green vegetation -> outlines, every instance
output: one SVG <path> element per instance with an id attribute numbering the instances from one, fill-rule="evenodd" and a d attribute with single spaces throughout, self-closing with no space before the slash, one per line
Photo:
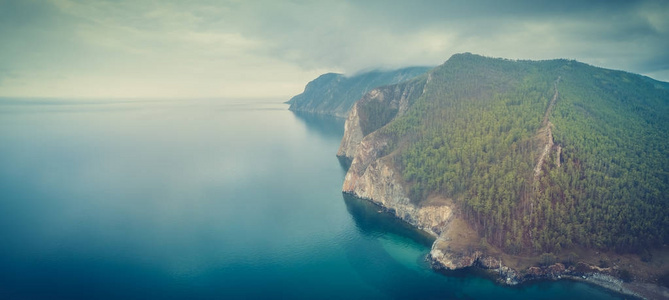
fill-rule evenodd
<path id="1" fill-rule="evenodd" d="M 373 71 L 364 73 L 349 77 L 339 74 L 331 73 L 323 74 L 316 79 L 308 83 L 303 93 L 294 97 L 287 102 L 291 104 L 290 110 L 323 114 L 336 116 L 345 118 L 354 104 L 358 100 L 369 91 L 377 87 L 399 83 L 408 80 L 425 73 L 432 68 L 426 67 L 410 67 L 397 70 L 387 71 Z"/>
<path id="2" fill-rule="evenodd" d="M 364 136 L 376 130 L 389 122 L 397 114 L 398 108 L 391 106 L 379 101 L 365 101 L 360 104 L 360 124 Z"/>
<path id="3" fill-rule="evenodd" d="M 658 279 L 658 283 L 663 286 L 669 288 L 669 272 L 665 272 L 665 273 L 661 275 Z"/>
<path id="4" fill-rule="evenodd" d="M 629 270 L 625 269 L 622 269 L 618 271 L 618 277 L 622 279 L 625 282 L 631 282 L 633 279 L 633 277 Z"/>
<path id="5" fill-rule="evenodd" d="M 557 262 L 557 258 L 554 254 L 550 253 L 543 253 L 540 257 L 539 265 L 544 266 L 548 266 L 553 264 Z"/>
<path id="6" fill-rule="evenodd" d="M 433 70 L 424 93 L 415 99 L 406 114 L 396 118 L 378 131 L 395 141 L 389 150 L 405 180 L 413 201 L 420 202 L 434 194 L 453 199 L 466 219 L 488 242 L 511 253 L 558 253 L 575 245 L 626 252 L 637 252 L 669 242 L 669 85 L 639 75 L 603 69 L 568 60 L 534 61 L 516 61 L 487 58 L 470 54 L 459 54 Z M 379 119 L 384 125 L 391 112 L 370 104 L 360 106 L 360 115 L 380 114 Z M 535 178 L 534 169 L 548 141 L 548 126 L 552 132 L 554 143 L 540 167 L 541 173 Z M 557 87 L 559 95 L 544 124 L 544 116 Z"/>

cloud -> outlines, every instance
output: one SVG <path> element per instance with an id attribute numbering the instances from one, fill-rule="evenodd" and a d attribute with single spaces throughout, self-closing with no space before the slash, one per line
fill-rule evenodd
<path id="1" fill-rule="evenodd" d="M 14 79 L 18 78 L 18 74 L 17 74 L 13 71 L 9 69 L 0 69 L 0 86 L 2 86 L 5 81 L 9 79 Z"/>
<path id="2" fill-rule="evenodd" d="M 0 69 L 11 70 L 21 78 L 5 79 L 0 87 L 0 96 L 158 97 L 213 96 L 289 96 L 300 92 L 306 82 L 327 71 L 354 73 L 364 69 L 440 64 L 455 53 L 470 52 L 499 57 L 526 59 L 570 58 L 608 68 L 621 69 L 654 76 L 669 81 L 669 3 L 665 1 L 492 1 L 447 1 L 431 0 L 396 2 L 376 0 L 363 1 L 305 0 L 268 1 L 212 0 L 185 1 L 115 0 L 90 1 L 76 0 L 8 0 L 0 2 Z"/>
<path id="3" fill-rule="evenodd" d="M 363 2 L 299 2 L 284 14 L 253 18 L 258 22 L 249 33 L 271 43 L 266 55 L 275 55 L 306 68 L 325 65 L 331 68 L 341 68 L 349 72 L 374 66 L 394 66 L 412 64 L 439 64 L 455 53 L 465 51 L 512 58 L 546 59 L 562 57 L 589 61 L 606 67 L 630 69 L 637 72 L 651 71 L 645 61 L 655 62 L 665 60 L 668 37 L 669 6 L 661 2 L 643 1 L 522 1 L 518 2 L 482 1 L 472 4 L 462 1 L 422 1 L 396 4 L 385 1 L 365 1 Z M 292 24 L 287 27 L 279 24 Z"/>
<path id="4" fill-rule="evenodd" d="M 4 8 L 11 6 L 15 19 L 40 20 L 34 26 L 29 22 L 7 21 L 0 37 L 10 45 L 0 49 L 0 68 L 14 68 L 22 77 L 21 81 L 6 82 L 0 89 L 0 96 L 117 97 L 266 97 L 270 96 L 287 97 L 299 91 L 307 81 L 326 69 L 303 70 L 293 64 L 268 56 L 259 54 L 255 49 L 263 47 L 263 41 L 247 37 L 231 26 L 222 26 L 215 16 L 222 17 L 226 9 L 221 6 L 213 7 L 206 3 L 184 7 L 183 2 L 157 4 L 152 1 L 87 1 L 53 0 L 48 3 L 27 1 L 3 3 Z"/>

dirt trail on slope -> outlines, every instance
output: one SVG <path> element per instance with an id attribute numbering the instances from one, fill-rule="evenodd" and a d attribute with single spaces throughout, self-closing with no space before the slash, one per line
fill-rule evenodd
<path id="1" fill-rule="evenodd" d="M 542 123 L 542 127 L 539 131 L 539 135 L 543 135 L 545 144 L 544 149 L 534 169 L 534 177 L 533 182 L 536 182 L 541 174 L 541 167 L 545 159 L 554 145 L 552 133 L 552 125 L 549 120 L 549 116 L 557 100 L 559 94 L 557 86 L 559 82 L 561 77 L 559 77 L 554 84 L 554 88 L 555 92 L 546 110 Z"/>
<path id="2" fill-rule="evenodd" d="M 544 115 L 543 122 L 542 120 L 542 125 L 545 126 L 548 124 L 549 120 L 549 116 L 555 104 L 558 97 L 558 91 L 557 86 L 561 78 L 562 77 L 558 77 L 558 78 L 554 84 L 554 94 Z"/>

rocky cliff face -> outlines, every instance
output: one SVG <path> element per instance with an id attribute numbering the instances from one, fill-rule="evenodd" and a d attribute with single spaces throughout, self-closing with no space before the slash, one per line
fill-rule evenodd
<path id="1" fill-rule="evenodd" d="M 457 217 L 452 206 L 444 203 L 434 204 L 417 204 L 411 201 L 404 187 L 402 177 L 393 163 L 392 156 L 386 153 L 391 142 L 390 137 L 384 135 L 378 130 L 393 119 L 404 114 L 413 100 L 425 93 L 431 77 L 429 74 L 423 78 L 396 85 L 377 88 L 364 95 L 352 108 L 345 123 L 345 132 L 337 156 L 348 161 L 350 165 L 342 187 L 343 192 L 371 201 L 408 223 L 437 237 L 428 258 L 435 269 L 444 269 L 453 270 L 475 266 L 489 271 L 495 275 L 500 283 L 513 285 L 528 280 L 546 278 L 556 279 L 563 275 L 595 274 L 574 267 L 566 269 L 561 263 L 545 267 L 534 267 L 520 272 L 504 265 L 501 259 L 491 255 L 467 242 L 461 243 L 465 239 L 478 241 L 479 237 L 475 231 L 467 227 L 466 223 Z M 368 117 L 366 110 L 374 105 L 385 105 L 395 112 L 380 124 L 371 123 L 364 119 Z"/>
<path id="2" fill-rule="evenodd" d="M 289 109 L 293 111 L 307 112 L 312 113 L 336 116 L 342 118 L 346 118 L 354 103 L 371 90 L 378 87 L 394 84 L 409 80 L 423 74 L 429 70 L 429 67 L 410 67 L 397 70 L 385 71 L 373 71 L 364 73 L 349 77 L 340 74 L 330 73 L 324 74 L 307 84 L 303 93 L 295 96 L 286 103 L 292 104 Z"/>
<path id="3" fill-rule="evenodd" d="M 352 160 L 357 157 L 363 160 L 379 158 L 379 154 L 384 150 L 387 143 L 382 136 L 374 131 L 391 121 L 393 119 L 404 114 L 410 106 L 410 102 L 422 94 L 429 79 L 429 75 L 424 78 L 418 78 L 414 80 L 395 85 L 377 88 L 364 95 L 352 108 L 345 123 L 345 133 L 336 156 L 345 157 Z M 392 113 L 386 119 L 374 123 L 366 122 L 369 117 L 369 107 L 373 105 L 386 106 Z M 362 155 L 357 155 L 357 151 L 375 151 Z M 365 168 L 371 160 L 363 164 Z M 360 145 L 364 145 L 362 149 L 358 149 Z M 366 141 L 362 142 L 365 137 Z"/>
<path id="4" fill-rule="evenodd" d="M 523 63 L 510 68 L 522 76 L 508 75 L 504 66 L 515 63 L 500 60 L 488 65 L 487 59 L 470 55 L 461 55 L 425 75 L 403 83 L 373 89 L 366 94 L 352 107 L 345 124 L 345 132 L 337 156 L 344 159 L 349 166 L 343 185 L 343 192 L 372 201 L 406 222 L 436 236 L 429 258 L 434 268 L 451 270 L 475 266 L 489 271 L 495 275 L 500 283 L 513 284 L 536 279 L 558 279 L 567 276 L 584 279 L 595 274 L 617 275 L 615 270 L 604 270 L 593 267 L 593 261 L 566 266 L 560 263 L 537 267 L 538 256 L 512 257 L 498 248 L 499 244 L 489 244 L 481 235 L 484 230 L 473 230 L 472 226 L 485 226 L 466 222 L 463 215 L 472 216 L 464 208 L 453 205 L 451 200 L 435 197 L 439 188 L 423 191 L 424 199 L 417 200 L 409 198 L 408 187 L 400 171 L 409 170 L 409 166 L 419 170 L 439 164 L 440 161 L 423 159 L 442 155 L 427 153 L 415 164 L 402 167 L 396 165 L 399 157 L 411 156 L 411 150 L 419 152 L 423 149 L 445 147 L 446 143 L 457 142 L 458 135 L 445 135 L 443 140 L 436 139 L 434 143 L 418 143 L 427 133 L 448 133 L 451 125 L 466 124 L 460 128 L 464 133 L 487 108 L 496 103 L 495 95 L 514 90 L 520 86 L 516 79 L 525 76 L 540 87 L 544 87 L 546 78 L 555 78 L 555 65 L 565 64 L 570 67 L 569 62 L 559 61 L 536 63 L 549 74 L 541 77 Z M 551 126 L 548 117 L 558 97 L 556 82 L 552 100 L 544 115 L 543 130 L 546 146 L 541 146 L 545 153 L 534 169 L 535 179 L 547 172 L 540 172 L 552 156 L 548 151 L 555 148 L 557 154 L 555 165 L 559 167 L 565 164 L 560 158 L 563 150 L 559 145 L 554 147 Z M 527 100 L 526 109 L 539 117 L 528 118 L 527 125 L 541 117 L 537 112 L 546 108 L 534 101 Z M 442 168 L 422 177 L 412 177 L 411 182 L 414 186 L 438 177 L 430 176 L 448 173 Z M 503 111 L 515 111 L 510 108 L 522 102 L 506 102 Z M 468 146 L 472 138 L 460 138 L 461 146 Z M 527 153 L 532 153 L 532 144 L 521 144 Z M 443 120 L 448 120 L 447 127 L 434 126 Z M 457 200 L 458 205 L 467 205 L 466 201 Z M 506 135 L 514 142 L 518 136 Z M 503 228 L 487 223 L 488 228 Z M 417 145 L 422 148 L 417 150 L 408 147 Z M 517 220 L 518 216 L 511 215 L 510 220 Z M 516 115 L 509 115 L 509 119 L 515 120 Z M 456 149 L 473 149 L 460 146 Z M 472 113 L 468 118 L 462 114 Z M 406 130 L 413 125 L 415 130 Z M 469 106 L 459 106 L 466 102 Z M 454 194 L 459 198 L 464 194 Z M 505 261 L 513 268 L 504 265 Z M 476 132 L 470 136 L 478 137 Z M 391 127 L 385 127 L 392 121 Z"/>
<path id="5" fill-rule="evenodd" d="M 337 155 L 351 162 L 342 187 L 343 192 L 374 202 L 399 218 L 414 226 L 431 234 L 436 237 L 428 258 L 435 269 L 453 270 L 475 266 L 487 270 L 496 275 L 500 283 L 513 285 L 529 280 L 547 278 L 556 279 L 563 275 L 595 274 L 591 270 L 587 272 L 574 267 L 567 269 L 560 263 L 542 268 L 534 267 L 520 272 L 504 265 L 502 260 L 466 243 L 461 243 L 462 239 L 478 240 L 478 235 L 454 214 L 454 207 L 443 203 L 422 205 L 412 202 L 404 188 L 402 178 L 392 162 L 392 155 L 384 155 L 390 142 L 389 138 L 378 131 L 373 131 L 365 136 L 363 132 L 370 129 L 363 128 L 360 110 L 364 108 L 366 103 L 373 101 L 397 108 L 397 113 L 393 118 L 402 115 L 409 106 L 410 98 L 418 96 L 416 90 L 423 94 L 428 77 L 423 81 L 376 89 L 364 96 L 352 109 L 345 123 L 345 133 Z"/>
<path id="6" fill-rule="evenodd" d="M 436 236 L 442 232 L 453 214 L 451 207 L 434 205 L 417 205 L 410 200 L 404 189 L 400 175 L 394 168 L 391 157 L 383 155 L 389 144 L 389 138 L 377 131 L 375 127 L 381 127 L 394 118 L 405 113 L 408 108 L 412 98 L 420 95 L 423 91 L 427 79 L 423 79 L 388 87 L 378 88 L 371 91 L 355 104 L 350 113 L 345 124 L 345 133 L 337 155 L 348 159 L 351 163 L 343 185 L 343 191 L 361 198 L 370 200 L 378 204 L 410 224 Z M 372 104 L 383 105 L 391 109 L 394 113 L 381 123 L 374 124 L 361 119 L 361 115 L 366 114 L 364 110 Z M 371 132 L 365 136 L 364 132 Z"/>
<path id="7" fill-rule="evenodd" d="M 405 193 L 401 183 L 397 178 L 397 174 L 389 163 L 384 159 L 379 159 L 371 163 L 363 173 L 361 177 L 351 173 L 347 174 L 344 186 L 343 188 L 345 192 L 350 193 L 360 198 L 368 199 L 380 205 L 404 221 L 437 237 L 445 228 L 452 215 L 452 211 L 450 207 L 446 206 L 419 206 L 412 203 Z"/>
<path id="8" fill-rule="evenodd" d="M 352 160 L 356 153 L 358 147 L 361 143 L 363 138 L 362 130 L 360 126 L 357 105 L 354 105 L 349 114 L 345 123 L 345 129 L 343 138 L 339 150 L 338 148 L 337 156 Z"/>

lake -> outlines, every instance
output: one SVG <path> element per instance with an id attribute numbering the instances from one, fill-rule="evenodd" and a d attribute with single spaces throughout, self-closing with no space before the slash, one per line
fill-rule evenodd
<path id="1" fill-rule="evenodd" d="M 383 212 L 369 202 L 342 196 L 341 187 L 345 171 L 335 156 L 343 131 L 343 120 L 293 114 L 280 99 L 258 100 L 213 99 L 136 101 L 85 101 L 45 99 L 0 99 L 0 299 L 256 299 L 277 298 L 300 299 L 409 299 L 613 299 L 620 296 L 594 286 L 568 281 L 534 283 L 517 287 L 502 287 L 470 270 L 443 274 L 431 270 L 425 260 L 431 244 L 430 238 Z"/>

